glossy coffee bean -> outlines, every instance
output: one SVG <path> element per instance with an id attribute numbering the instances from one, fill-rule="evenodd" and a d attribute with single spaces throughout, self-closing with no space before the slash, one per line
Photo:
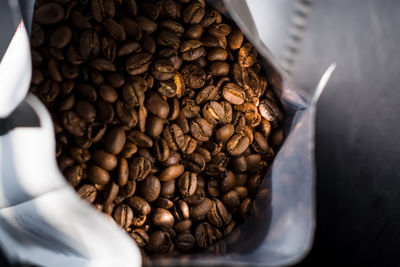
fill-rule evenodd
<path id="1" fill-rule="evenodd" d="M 108 171 L 110 171 L 114 169 L 117 165 L 118 164 L 117 159 L 114 155 L 105 151 L 98 149 L 94 151 L 93 150 L 92 157 L 93 161 L 99 166 Z"/>
<path id="2" fill-rule="evenodd" d="M 161 185 L 160 181 L 156 176 L 152 175 L 148 175 L 145 179 L 137 184 L 137 189 L 140 196 L 144 199 L 149 202 L 155 201 L 158 197 L 160 195 L 161 189 Z"/>
<path id="3" fill-rule="evenodd" d="M 197 186 L 197 176 L 195 173 L 191 173 L 187 171 L 182 174 L 178 180 L 177 186 L 182 196 L 190 196 L 194 194 L 196 190 Z"/>
<path id="4" fill-rule="evenodd" d="M 134 211 L 140 214 L 147 215 L 150 213 L 151 209 L 151 207 L 147 201 L 140 197 L 136 196 L 133 196 L 129 198 L 128 203 L 132 208 Z"/>
<path id="5" fill-rule="evenodd" d="M 164 182 L 172 181 L 179 177 L 184 171 L 184 166 L 182 165 L 173 165 L 171 166 L 170 166 L 161 171 L 159 175 L 159 179 Z"/>
<path id="6" fill-rule="evenodd" d="M 196 118 L 190 122 L 190 131 L 193 137 L 200 141 L 208 141 L 212 134 L 212 130 L 211 126 L 205 119 L 201 118 Z"/>
<path id="7" fill-rule="evenodd" d="M 134 215 L 132 210 L 129 206 L 125 204 L 122 204 L 115 208 L 113 219 L 124 228 L 128 228 L 132 223 L 133 217 Z"/>
<path id="8" fill-rule="evenodd" d="M 77 189 L 77 192 L 80 197 L 85 200 L 91 202 L 89 203 L 93 203 L 96 198 L 97 194 L 97 190 L 96 189 L 93 185 L 87 184 L 86 184 Z"/>
<path id="9" fill-rule="evenodd" d="M 167 210 L 162 208 L 157 208 L 153 211 L 152 216 L 152 221 L 154 225 L 155 226 L 161 229 L 166 230 L 171 229 L 174 223 L 174 218 L 171 213 Z"/>
<path id="10" fill-rule="evenodd" d="M 124 131 L 120 128 L 116 127 L 117 128 L 113 128 L 108 131 L 105 137 L 104 146 L 106 150 L 110 153 L 115 155 L 120 153 L 124 146 L 126 141 L 126 135 Z"/>
<path id="11" fill-rule="evenodd" d="M 151 164 L 150 160 L 142 156 L 137 156 L 139 157 L 136 157 L 130 162 L 129 167 L 129 177 L 134 180 L 141 181 L 145 179 L 148 175 L 150 172 L 151 168 Z"/>
<path id="12" fill-rule="evenodd" d="M 108 172 L 102 168 L 98 166 L 94 165 L 92 165 L 88 167 L 86 171 L 88 179 L 94 183 L 94 184 L 105 185 L 110 181 L 110 176 Z"/>

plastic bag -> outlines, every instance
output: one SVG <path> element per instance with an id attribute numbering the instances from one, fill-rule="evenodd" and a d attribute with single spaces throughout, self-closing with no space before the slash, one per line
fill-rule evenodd
<path id="1" fill-rule="evenodd" d="M 0 143 L 0 241 L 2 249 L 11 260 L 46 266 L 141 266 L 141 258 L 138 248 L 132 239 L 106 217 L 80 198 L 67 183 L 57 167 L 55 153 L 55 139 L 50 115 L 42 103 L 35 96 L 30 95 L 21 103 L 22 98 L 28 91 L 31 67 L 28 37 L 22 21 L 8 49 L 16 42 L 23 50 L 20 70 L 12 68 L 13 64 L 5 56 L 0 64 L 0 82 L 10 84 L 5 90 L 0 90 Z M 281 101 L 286 113 L 284 124 L 285 141 L 264 179 L 256 196 L 249 218 L 225 239 L 217 243 L 205 252 L 179 256 L 175 258 L 160 258 L 152 260 L 155 265 L 213 264 L 222 265 L 236 265 L 245 264 L 271 266 L 291 264 L 301 259 L 311 247 L 315 224 L 315 205 L 314 178 L 315 174 L 314 153 L 314 134 L 316 101 L 323 87 L 323 82 L 313 99 L 302 97 L 286 75 L 275 62 L 272 56 L 260 39 L 250 12 L 244 0 L 235 1 L 209 1 L 212 5 L 234 21 L 257 48 L 263 59 L 264 67 L 270 83 Z M 13 70 L 12 76 L 4 74 L 4 70 Z M 329 74 L 321 81 L 326 82 Z M 8 11 L 2 8 L 0 13 Z M 14 7 L 14 13 L 19 11 Z"/>

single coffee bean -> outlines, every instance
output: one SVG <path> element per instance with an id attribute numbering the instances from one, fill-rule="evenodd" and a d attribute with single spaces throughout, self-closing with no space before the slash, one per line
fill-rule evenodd
<path id="1" fill-rule="evenodd" d="M 80 197 L 81 198 L 91 203 L 93 203 L 95 200 L 97 195 L 97 191 L 95 187 L 94 186 L 89 184 L 86 184 L 77 189 L 77 192 Z"/>
<path id="2" fill-rule="evenodd" d="M 149 242 L 149 238 L 148 234 L 142 229 L 138 228 L 136 229 L 135 229 L 130 233 L 131 237 L 135 240 L 139 247 L 143 247 Z"/>
<path id="3" fill-rule="evenodd" d="M 96 101 L 98 95 L 96 90 L 93 86 L 86 84 L 77 84 L 75 88 L 75 90 L 77 93 L 77 94 L 81 96 L 88 101 L 92 103 Z"/>
<path id="4" fill-rule="evenodd" d="M 183 232 L 179 234 L 178 234 L 176 238 L 176 246 L 180 251 L 184 252 L 188 251 L 193 248 L 196 242 L 195 238 L 191 233 Z"/>
<path id="5" fill-rule="evenodd" d="M 212 48 L 208 51 L 207 56 L 207 60 L 210 61 L 223 61 L 227 60 L 228 56 L 228 54 L 226 50 L 222 48 L 218 47 L 216 48 Z"/>
<path id="6" fill-rule="evenodd" d="M 220 127 L 220 128 L 216 130 L 215 135 L 216 140 L 220 142 L 226 142 L 234 133 L 234 126 L 231 124 L 226 124 Z"/>
<path id="7" fill-rule="evenodd" d="M 116 198 L 118 195 L 119 191 L 119 187 L 116 183 L 112 182 L 111 182 L 107 184 L 103 192 L 104 202 L 106 205 L 113 202 Z"/>
<path id="8" fill-rule="evenodd" d="M 132 223 L 133 217 L 134 215 L 132 210 L 129 206 L 125 204 L 122 204 L 117 207 L 116 208 L 114 212 L 114 220 L 124 228 L 128 228 Z"/>
<path id="9" fill-rule="evenodd" d="M 270 143 L 272 147 L 276 148 L 280 146 L 282 142 L 283 138 L 283 130 L 281 128 L 277 128 L 279 129 L 274 130 L 271 135 L 270 139 Z"/>
<path id="10" fill-rule="evenodd" d="M 156 231 L 149 234 L 149 241 L 147 245 L 145 247 L 146 251 L 148 251 L 155 254 L 163 254 L 167 253 L 170 248 L 172 243 L 171 242 L 169 234 L 166 232 L 160 231 Z"/>
<path id="11" fill-rule="evenodd" d="M 171 98 L 169 98 L 168 101 L 169 106 L 170 110 L 167 118 L 171 121 L 175 120 L 179 115 L 180 113 L 180 105 L 179 100 L 175 97 Z"/>
<path id="12" fill-rule="evenodd" d="M 147 71 L 151 62 L 152 54 L 143 51 L 136 54 L 127 58 L 125 65 L 126 71 L 131 75 L 136 75 L 141 74 Z"/>
<path id="13" fill-rule="evenodd" d="M 220 193 L 219 189 L 219 185 L 217 180 L 209 180 L 206 187 L 207 192 L 209 196 L 214 198 L 218 197 Z"/>
<path id="14" fill-rule="evenodd" d="M 152 147 L 153 145 L 153 141 L 150 137 L 143 133 L 139 131 L 135 130 L 132 130 L 128 132 L 127 137 L 128 140 L 133 143 L 140 147 Z"/>
<path id="15" fill-rule="evenodd" d="M 183 11 L 182 16 L 184 23 L 190 24 L 193 25 L 200 23 L 205 13 L 205 10 L 203 6 L 198 2 L 193 2 L 187 6 Z"/>
<path id="16" fill-rule="evenodd" d="M 137 125 L 139 121 L 139 117 L 137 112 L 134 108 L 127 105 L 123 102 L 121 101 L 117 101 L 115 105 L 115 110 L 118 117 L 123 124 L 130 128 L 132 128 L 136 126 Z"/>
<path id="17" fill-rule="evenodd" d="M 60 22 L 64 17 L 64 10 L 62 6 L 60 4 L 51 2 L 43 5 L 39 7 L 35 10 L 35 13 L 34 20 L 40 24 L 46 25 L 47 24 L 54 24 Z"/>
<path id="18" fill-rule="evenodd" d="M 230 191 L 234 187 L 236 183 L 236 179 L 235 174 L 231 171 L 229 170 L 226 175 L 221 182 L 220 187 L 220 188 L 222 192 L 226 192 Z"/>
<path id="19" fill-rule="evenodd" d="M 100 41 L 97 33 L 93 31 L 89 30 L 87 30 L 82 33 L 80 37 L 79 46 L 79 52 L 83 59 L 94 58 L 99 54 L 100 48 Z"/>
<path id="20" fill-rule="evenodd" d="M 215 76 L 225 76 L 229 74 L 229 64 L 225 62 L 219 61 L 214 61 L 209 64 L 209 69 L 211 73 Z"/>
<path id="21" fill-rule="evenodd" d="M 182 43 L 180 49 L 181 54 L 182 52 L 182 58 L 187 61 L 192 61 L 197 59 L 203 56 L 205 56 L 206 52 L 202 45 L 201 41 L 197 40 L 189 40 Z"/>
<path id="22" fill-rule="evenodd" d="M 178 200 L 176 203 L 176 204 L 172 210 L 173 211 L 171 211 L 176 221 L 179 222 L 183 220 L 188 220 L 190 217 L 190 213 L 189 206 L 186 202 L 182 200 Z"/>
<path id="23" fill-rule="evenodd" d="M 172 208 L 174 205 L 174 204 L 170 199 L 162 197 L 159 197 L 156 201 L 156 206 L 161 208 L 168 209 Z"/>
<path id="24" fill-rule="evenodd" d="M 244 134 L 238 133 L 237 133 L 230 138 L 226 145 L 226 148 L 229 154 L 233 156 L 238 156 L 242 154 L 249 146 L 249 140 Z"/>
<path id="25" fill-rule="evenodd" d="M 177 49 L 179 49 L 180 45 L 180 41 L 179 36 L 175 33 L 169 30 L 164 29 L 160 29 L 157 34 L 156 39 L 157 42 L 160 46 L 169 47 L 176 50 Z"/>
<path id="26" fill-rule="evenodd" d="M 210 247 L 215 239 L 215 237 L 212 229 L 210 224 L 206 222 L 201 222 L 203 223 L 198 224 L 195 230 L 195 235 L 196 243 L 199 248 L 206 248 Z"/>
<path id="27" fill-rule="evenodd" d="M 123 158 L 119 159 L 119 162 L 117 170 L 117 177 L 118 185 L 123 186 L 128 182 L 129 174 L 129 166 L 127 160 Z"/>
<path id="28" fill-rule="evenodd" d="M 163 138 L 157 138 L 154 143 L 153 150 L 153 152 L 155 156 L 158 161 L 166 161 L 168 158 L 170 154 L 170 151 L 167 143 L 165 139 Z"/>
<path id="29" fill-rule="evenodd" d="M 75 113 L 76 112 L 71 111 L 68 111 L 63 114 L 62 120 L 64 128 L 71 134 L 77 136 L 82 136 L 85 134 L 87 126 L 86 127 L 86 122 Z"/>
<path id="30" fill-rule="evenodd" d="M 140 26 L 137 22 L 132 19 L 125 17 L 120 20 L 120 24 L 123 28 L 125 31 L 127 36 L 134 40 L 140 40 L 142 37 L 142 30 Z"/>
<path id="31" fill-rule="evenodd" d="M 225 112 L 223 108 L 219 103 L 215 101 L 210 101 L 212 102 L 209 102 L 203 106 L 202 113 L 203 117 L 210 123 L 212 124 L 216 124 L 222 121 L 224 121 Z"/>
<path id="32" fill-rule="evenodd" d="M 155 226 L 161 228 L 159 229 L 167 230 L 171 228 L 174 224 L 174 218 L 171 213 L 167 210 L 162 208 L 156 208 L 152 214 L 152 221 L 154 225 Z"/>
<path id="33" fill-rule="evenodd" d="M 207 218 L 210 223 L 214 226 L 219 228 L 224 226 L 228 224 L 230 221 L 232 216 L 227 210 L 223 203 L 219 200 L 217 199 L 213 199 L 211 208 L 207 214 Z"/>
<path id="34" fill-rule="evenodd" d="M 117 47 L 116 44 L 115 40 L 109 37 L 105 37 L 105 36 L 101 38 L 101 50 L 103 55 L 105 59 L 110 61 L 114 61 L 116 54 Z"/>
<path id="35" fill-rule="evenodd" d="M 182 220 L 184 221 L 176 222 L 174 226 L 174 230 L 179 233 L 182 232 L 186 231 L 190 229 L 192 225 L 192 221 L 190 220 Z"/>
<path id="36" fill-rule="evenodd" d="M 91 142 L 92 141 L 94 143 L 98 142 L 102 139 L 105 134 L 106 130 L 107 129 L 105 124 L 101 123 L 98 123 L 94 122 L 89 125 L 87 131 L 87 136 Z"/>
<path id="37" fill-rule="evenodd" d="M 121 203 L 123 199 L 128 198 L 132 196 L 133 196 L 136 191 L 136 181 L 134 180 L 128 180 L 126 184 L 120 188 L 119 195 L 122 198 Z M 114 202 L 118 204 L 116 199 Z"/>
<path id="38" fill-rule="evenodd" d="M 148 114 L 148 110 L 147 109 L 144 105 L 140 105 L 139 108 L 138 115 L 139 119 L 138 123 L 139 129 L 141 132 L 145 132 L 146 130 L 146 122 Z"/>
<path id="39" fill-rule="evenodd" d="M 222 92 L 224 99 L 231 103 L 235 105 L 239 105 L 244 103 L 245 99 L 245 94 L 244 90 L 237 85 L 233 83 L 227 83 L 224 87 Z"/>
<path id="40" fill-rule="evenodd" d="M 116 11 L 114 2 L 111 0 L 95 0 L 91 1 L 91 10 L 93 17 L 97 22 L 101 22 L 106 18 L 111 18 L 115 16 Z"/>
<path id="41" fill-rule="evenodd" d="M 203 141 L 208 141 L 212 134 L 212 128 L 211 126 L 205 119 L 201 118 L 196 118 L 190 122 L 190 131 L 193 137 L 200 141 L 205 142 Z"/>
<path id="42" fill-rule="evenodd" d="M 94 121 L 96 117 L 96 112 L 95 107 L 89 102 L 84 100 L 80 100 L 80 99 L 76 101 L 74 107 L 75 112 L 83 119 L 87 122 L 89 123 Z"/>
<path id="43" fill-rule="evenodd" d="M 253 175 L 248 179 L 247 184 L 248 192 L 250 196 L 254 196 L 258 189 L 261 183 L 261 178 L 260 174 L 256 174 L 254 175 Z"/>
<path id="44" fill-rule="evenodd" d="M 184 166 L 182 165 L 172 165 L 161 171 L 159 175 L 159 179 L 164 182 L 166 182 L 174 180 L 180 176 L 184 171 Z"/>
<path id="45" fill-rule="evenodd" d="M 201 154 L 197 153 L 193 153 L 191 154 L 186 156 L 184 161 L 183 163 L 186 169 L 190 171 L 195 173 L 199 173 L 203 171 L 205 169 L 206 163 L 204 159 Z"/>
<path id="46" fill-rule="evenodd" d="M 175 192 L 175 182 L 173 179 L 172 181 L 166 182 L 162 182 L 161 192 L 161 196 L 168 198 L 172 197 L 172 196 Z"/>
<path id="47" fill-rule="evenodd" d="M 257 58 L 258 54 L 256 50 L 252 44 L 250 43 L 246 43 L 239 49 L 238 56 L 238 62 L 241 67 L 245 67 L 246 68 L 251 67 L 255 62 Z"/>
<path id="48" fill-rule="evenodd" d="M 146 98 L 145 103 L 146 106 L 149 111 L 150 112 L 162 119 L 166 119 L 167 118 L 170 111 L 170 109 L 167 101 L 163 99 L 161 95 L 157 92 L 151 91 Z"/>
<path id="49" fill-rule="evenodd" d="M 239 208 L 240 204 L 239 194 L 234 190 L 229 191 L 229 192 L 222 196 L 222 201 L 226 207 L 228 209 L 232 211 L 233 212 L 237 210 Z"/>
<path id="50" fill-rule="evenodd" d="M 165 167 L 167 167 L 178 164 L 181 159 L 181 154 L 176 151 L 170 151 L 169 156 L 166 160 L 162 162 L 162 165 Z"/>
<path id="51" fill-rule="evenodd" d="M 194 194 L 196 190 L 197 184 L 197 174 L 186 171 L 186 172 L 183 173 L 178 180 L 178 188 L 182 196 L 190 196 Z"/>
<path id="52" fill-rule="evenodd" d="M 184 66 L 183 67 L 180 72 L 185 82 L 186 86 L 191 87 L 189 88 L 197 89 L 202 88 L 205 84 L 206 78 L 206 74 L 204 70 L 205 69 L 203 69 L 197 65 L 193 64 L 188 64 Z"/>
<path id="53" fill-rule="evenodd" d="M 138 156 L 140 157 L 136 157 L 130 162 L 129 167 L 129 177 L 134 180 L 141 181 L 145 179 L 148 175 L 150 171 L 151 167 L 151 163 L 150 160 L 142 156 Z"/>
<path id="54" fill-rule="evenodd" d="M 152 20 L 156 20 L 159 16 L 160 12 L 160 8 L 156 5 L 152 3 L 149 3 L 145 2 L 143 3 L 139 3 L 139 10 L 141 10 L 141 14 L 142 14 Z"/>
<path id="55" fill-rule="evenodd" d="M 193 221 L 203 221 L 211 209 L 213 205 L 213 201 L 207 198 L 204 198 L 202 201 L 195 205 L 190 208 L 190 215 Z"/>
<path id="56" fill-rule="evenodd" d="M 141 16 L 137 16 L 135 19 L 142 31 L 147 32 L 145 33 L 151 34 L 157 30 L 158 28 L 158 24 L 153 21 L 145 17 Z"/>
<path id="57" fill-rule="evenodd" d="M 248 155 L 247 154 L 246 158 L 248 165 L 249 168 L 252 169 L 258 166 L 258 165 L 261 161 L 261 155 L 259 154 L 254 154 L 256 153 Z"/>
<path id="58" fill-rule="evenodd" d="M 243 34 L 239 28 L 234 28 L 231 32 L 228 38 L 228 42 L 230 49 L 234 50 L 239 49 L 242 45 L 244 37 Z"/>
<path id="59" fill-rule="evenodd" d="M 145 35 L 144 33 L 141 39 L 141 44 L 144 50 L 152 54 L 154 54 L 156 51 L 157 46 L 155 41 L 153 37 L 146 33 Z"/>
<path id="60" fill-rule="evenodd" d="M 186 29 L 185 33 L 185 37 L 188 39 L 196 40 L 200 39 L 203 32 L 203 28 L 200 24 L 196 24 Z"/>
<path id="61" fill-rule="evenodd" d="M 252 144 L 252 146 L 253 150 L 257 153 L 266 153 L 268 149 L 268 144 L 265 138 L 261 133 L 257 132 L 255 132 L 254 135 L 254 140 Z"/>
<path id="62" fill-rule="evenodd" d="M 232 30 L 231 26 L 227 24 L 215 24 L 211 26 L 208 31 L 210 35 L 217 37 L 224 37 L 230 34 Z"/>
<path id="63" fill-rule="evenodd" d="M 117 165 L 117 159 L 114 155 L 102 150 L 98 149 L 91 154 L 93 155 L 92 158 L 95 163 L 104 169 L 108 171 L 110 171 L 114 169 Z"/>
<path id="64" fill-rule="evenodd" d="M 142 47 L 141 46 L 138 42 L 134 41 L 127 41 L 120 46 L 117 53 L 117 56 L 120 57 L 131 54 L 131 53 L 140 52 L 142 51 Z"/>
<path id="65" fill-rule="evenodd" d="M 64 172 L 64 175 L 67 180 L 71 185 L 75 187 L 79 184 L 82 179 L 83 174 L 83 170 L 81 166 L 79 165 L 73 165 L 71 166 L 66 168 Z"/>
<path id="66" fill-rule="evenodd" d="M 147 201 L 140 197 L 136 196 L 133 196 L 128 199 L 128 203 L 133 209 L 136 212 L 143 215 L 147 215 L 150 213 L 151 209 L 151 207 Z"/>
<path id="67" fill-rule="evenodd" d="M 122 150 L 125 144 L 126 140 L 126 135 L 124 131 L 120 128 L 117 127 L 115 128 L 110 129 L 105 137 L 104 144 L 105 149 L 110 153 L 115 155 L 120 153 Z"/>
<path id="68" fill-rule="evenodd" d="M 168 144 L 170 149 L 174 151 L 178 149 L 179 148 L 183 147 L 184 143 L 184 135 L 180 127 L 176 124 L 171 124 L 171 125 L 164 127 L 163 133 L 163 137 L 164 137 Z"/>
<path id="69" fill-rule="evenodd" d="M 156 200 L 160 194 L 161 190 L 161 185 L 160 181 L 156 176 L 152 175 L 148 175 L 144 180 L 138 183 L 138 189 L 137 187 L 140 196 L 144 199 L 149 202 L 152 202 Z"/>
<path id="70" fill-rule="evenodd" d="M 247 199 L 244 199 L 240 205 L 240 207 L 239 212 L 242 217 L 246 217 L 249 213 L 251 208 L 252 202 L 253 201 L 249 198 L 245 198 Z"/>
<path id="71" fill-rule="evenodd" d="M 70 28 L 66 26 L 62 25 L 55 29 L 51 35 L 50 38 L 49 42 L 50 46 L 54 47 L 58 49 L 64 48 L 71 40 L 72 38 L 72 32 Z"/>
<path id="72" fill-rule="evenodd" d="M 88 166 L 86 170 L 87 176 L 89 180 L 96 184 L 102 185 L 106 185 L 109 181 L 110 180 L 110 176 L 108 172 L 102 168 L 95 165 L 90 165 L 92 166 Z"/>

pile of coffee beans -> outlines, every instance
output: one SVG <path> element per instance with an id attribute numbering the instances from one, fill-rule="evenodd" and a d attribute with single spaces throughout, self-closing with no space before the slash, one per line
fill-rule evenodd
<path id="1" fill-rule="evenodd" d="M 31 90 L 48 106 L 54 122 L 57 144 L 56 153 L 59 166 L 69 183 L 76 188 L 78 194 L 106 214 L 127 231 L 142 249 L 149 254 L 173 255 L 207 248 L 230 233 L 249 213 L 253 198 L 269 165 L 282 141 L 283 133 L 279 126 L 284 114 L 262 70 L 261 61 L 255 48 L 245 38 L 239 28 L 224 20 L 220 13 L 205 4 L 204 0 L 158 0 L 153 1 L 117 0 L 37 0 L 31 37 L 33 72 Z"/>

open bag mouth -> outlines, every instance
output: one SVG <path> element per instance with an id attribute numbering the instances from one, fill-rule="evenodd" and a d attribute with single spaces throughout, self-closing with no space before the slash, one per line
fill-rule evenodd
<path id="1" fill-rule="evenodd" d="M 29 94 L 21 106 L 8 117 L 0 120 L 0 159 L 1 164 L 0 181 L 0 190 L 6 192 L 0 202 L 0 228 L 1 244 L 5 251 L 12 259 L 37 264 L 54 265 L 60 262 L 66 266 L 108 266 L 112 265 L 125 266 L 141 265 L 141 258 L 139 250 L 134 241 L 123 231 L 90 205 L 81 199 L 67 182 L 58 168 L 55 151 L 56 141 L 52 119 L 49 112 L 36 96 Z M 233 229 L 230 235 L 217 242 L 205 251 L 168 257 L 152 257 L 150 265 L 242 265 L 246 264 L 268 266 L 293 264 L 305 256 L 312 244 L 315 224 L 315 193 L 314 132 L 316 103 L 318 96 L 308 99 L 299 92 L 260 39 L 250 12 L 245 1 L 210 1 L 210 4 L 235 23 L 258 51 L 263 63 L 263 71 L 285 111 L 285 118 L 282 124 L 284 140 L 262 181 L 253 201 L 249 215 L 243 223 Z M 197 124 L 200 135 L 208 135 L 199 120 Z M 168 69 L 160 68 L 156 71 L 168 72 Z M 218 118 L 218 114 L 212 113 L 211 117 Z M 26 125 L 20 121 L 28 121 Z"/>

